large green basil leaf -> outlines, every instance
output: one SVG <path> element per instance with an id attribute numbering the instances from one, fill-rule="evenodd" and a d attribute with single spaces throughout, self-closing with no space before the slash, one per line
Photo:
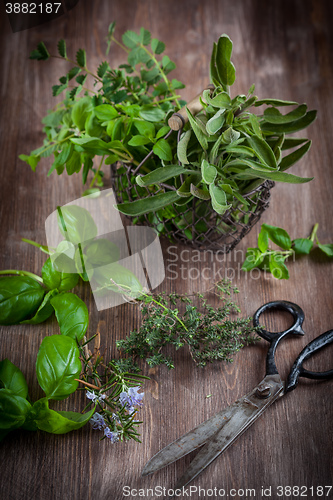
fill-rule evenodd
<path id="1" fill-rule="evenodd" d="M 79 383 L 75 380 L 79 377 L 82 368 L 80 358 L 79 360 L 80 353 L 75 340 L 67 336 L 59 335 L 44 337 L 37 356 L 36 367 L 37 378 L 40 385 L 44 391 L 48 399 L 61 400 L 67 397 L 77 389 Z"/>
<path id="2" fill-rule="evenodd" d="M 120 257 L 120 251 L 117 245 L 106 239 L 101 238 L 93 241 L 93 242 L 86 246 L 83 257 L 86 270 L 87 269 L 92 269 L 112 263 L 118 261 Z"/>
<path id="3" fill-rule="evenodd" d="M 30 277 L 22 276 L 14 276 L 10 277 L 4 276 L 0 278 L 0 324 L 5 325 L 16 324 L 28 317 L 34 314 L 40 305 L 42 303 L 45 291 L 39 283 Z"/>
<path id="4" fill-rule="evenodd" d="M 61 334 L 79 341 L 83 338 L 87 330 L 89 322 L 89 316 L 86 304 L 76 295 L 72 293 L 64 293 L 57 295 L 51 299 L 51 304 L 54 308 L 56 317 L 59 324 Z"/>
<path id="5" fill-rule="evenodd" d="M 0 429 L 13 429 L 21 427 L 24 423 L 27 415 L 31 410 L 31 406 L 29 402 L 24 398 L 14 393 L 8 389 L 0 389 Z"/>
<path id="6" fill-rule="evenodd" d="M 88 423 L 94 412 L 95 408 L 84 414 L 75 412 L 55 411 L 49 408 L 48 401 L 46 397 L 33 404 L 34 420 L 38 428 L 38 429 L 55 434 L 64 434 L 82 427 L 87 423 Z"/>
<path id="7" fill-rule="evenodd" d="M 57 289 L 53 289 L 55 290 L 50 290 L 45 296 L 42 303 L 35 314 L 31 319 L 20 322 L 22 324 L 39 324 L 45 321 L 53 314 L 54 310 L 50 302 L 51 298 L 58 294 L 59 293 Z"/>
<path id="8" fill-rule="evenodd" d="M 72 289 L 77 285 L 79 278 L 78 274 L 72 273 L 66 273 L 57 271 L 54 267 L 50 258 L 48 258 L 45 263 L 42 269 L 42 275 L 43 281 L 45 285 L 50 290 L 56 289 L 60 292 L 65 292 Z"/>
<path id="9" fill-rule="evenodd" d="M 28 394 L 28 388 L 27 383 L 23 374 L 20 369 L 9 360 L 6 358 L 0 362 L 0 381 L 5 389 L 11 390 L 14 394 L 26 399 Z"/>
<path id="10" fill-rule="evenodd" d="M 287 250 L 291 249 L 292 243 L 291 239 L 289 235 L 284 229 L 274 226 L 266 224 L 262 224 L 261 229 L 261 231 L 265 231 L 267 233 L 270 240 L 281 248 Z"/>
<path id="11" fill-rule="evenodd" d="M 98 232 L 95 222 L 89 211 L 84 208 L 74 205 L 70 205 L 68 206 L 58 207 L 58 211 L 57 215 L 59 228 L 61 232 L 66 239 L 75 245 L 89 241 L 96 237 Z"/>

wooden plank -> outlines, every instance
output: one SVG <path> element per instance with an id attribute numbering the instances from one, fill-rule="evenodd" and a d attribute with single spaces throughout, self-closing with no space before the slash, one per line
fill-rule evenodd
<path id="1" fill-rule="evenodd" d="M 79 197 L 82 193 L 81 176 L 45 178 L 51 162 L 47 158 L 34 174 L 17 157 L 38 147 L 43 139 L 40 120 L 55 102 L 50 89 L 68 67 L 61 61 L 36 62 L 27 59 L 30 52 L 41 39 L 55 52 L 57 39 L 65 38 L 72 58 L 79 47 L 86 48 L 90 67 L 95 68 L 105 57 L 107 24 L 116 19 L 118 35 L 126 29 L 138 30 L 143 25 L 156 37 L 166 42 L 168 55 L 178 64 L 173 76 L 187 84 L 181 95 L 189 100 L 207 85 L 211 46 L 226 31 L 234 43 L 233 61 L 236 67 L 235 92 L 246 93 L 252 83 L 256 83 L 256 93 L 261 97 L 277 97 L 308 103 L 310 109 L 318 109 L 318 119 L 306 134 L 313 140 L 311 152 L 291 171 L 297 175 L 316 176 L 313 182 L 301 186 L 279 185 L 272 190 L 271 205 L 260 221 L 284 227 L 294 238 L 308 236 L 315 222 L 319 223 L 319 239 L 324 242 L 332 242 L 332 120 L 331 114 L 333 66 L 332 2 L 323 0 L 297 0 L 264 2 L 253 0 L 230 2 L 214 0 L 208 3 L 195 0 L 161 2 L 120 0 L 91 2 L 83 0 L 64 17 L 33 29 L 12 34 L 1 4 L 1 136 L 1 219 L 2 237 L 0 243 L 1 269 L 16 268 L 39 272 L 45 256 L 21 241 L 22 236 L 45 243 L 44 221 L 56 207 Z M 124 485 L 134 489 L 173 486 L 193 458 L 193 454 L 150 477 L 141 478 L 140 473 L 147 460 L 162 447 L 250 390 L 264 375 L 265 341 L 236 355 L 234 364 L 217 364 L 202 370 L 195 367 L 187 351 L 175 352 L 176 369 L 169 373 L 165 367 L 143 370 L 152 378 L 145 386 L 145 404 L 140 413 L 142 420 L 142 444 L 99 442 L 99 434 L 88 427 L 63 436 L 23 432 L 12 433 L 0 446 L 0 465 L 3 477 L 1 489 L 2 497 L 10 499 L 124 499 Z M 225 489 L 255 489 L 257 498 L 264 498 L 260 488 L 272 488 L 272 498 L 277 498 L 277 486 L 326 486 L 332 481 L 332 383 L 302 382 L 296 391 L 278 402 L 230 449 L 193 482 L 195 487 Z M 161 241 L 168 275 L 160 289 L 188 292 L 208 290 L 218 276 L 232 276 L 240 291 L 237 301 L 245 314 L 252 315 L 260 305 L 270 300 L 283 299 L 296 302 L 304 309 L 306 337 L 285 342 L 278 351 L 278 366 L 285 377 L 296 355 L 309 340 L 332 327 L 332 263 L 317 252 L 289 264 L 290 280 L 279 282 L 268 275 L 246 274 L 239 271 L 246 248 L 255 245 L 259 230 L 258 226 L 226 257 L 202 253 L 199 260 L 197 251 Z M 32 400 L 42 396 L 35 377 L 35 357 L 43 336 L 58 333 L 55 321 L 48 321 L 44 325 L 0 327 L 1 357 L 8 357 L 21 368 L 27 379 Z M 77 292 L 89 305 L 91 333 L 100 325 L 103 346 L 110 357 L 115 354 L 115 339 L 124 337 L 138 325 L 139 314 L 127 305 L 97 313 L 88 285 L 81 285 Z M 125 61 L 121 50 L 114 46 L 108 58 L 115 66 Z M 65 405 L 67 410 L 82 407 L 80 395 L 74 395 Z M 332 359 L 332 348 L 317 361 L 329 369 Z M 308 498 L 318 498 L 319 494 L 308 491 Z M 244 498 L 240 492 L 233 498 Z"/>

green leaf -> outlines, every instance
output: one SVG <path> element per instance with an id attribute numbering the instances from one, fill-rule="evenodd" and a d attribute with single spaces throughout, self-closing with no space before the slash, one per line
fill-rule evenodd
<path id="1" fill-rule="evenodd" d="M 284 124 L 272 124 L 266 122 L 262 123 L 261 128 L 263 132 L 268 132 L 276 134 L 280 134 L 285 133 L 287 134 L 297 132 L 309 126 L 316 118 L 317 110 L 313 110 L 308 112 L 301 118 L 292 122 Z"/>
<path id="2" fill-rule="evenodd" d="M 274 153 L 268 144 L 262 139 L 257 136 L 247 137 L 247 140 L 250 146 L 255 152 L 259 160 L 263 163 L 267 165 L 271 168 L 275 170 L 278 168 L 276 160 Z"/>
<path id="3" fill-rule="evenodd" d="M 224 112 L 225 110 L 224 109 L 220 109 L 212 118 L 210 118 L 206 124 L 206 128 L 207 132 L 211 135 L 213 135 L 217 132 L 223 127 L 225 120 Z"/>
<path id="4" fill-rule="evenodd" d="M 101 104 L 103 105 L 96 106 L 94 109 L 94 113 L 97 118 L 102 122 L 108 122 L 113 119 L 119 116 L 117 111 L 112 105 L 108 104 Z"/>
<path id="5" fill-rule="evenodd" d="M 224 110 L 229 108 L 231 103 L 231 99 L 228 93 L 226 92 L 222 92 L 218 94 L 213 98 L 210 97 L 211 91 L 207 89 L 203 91 L 203 97 L 206 102 L 210 105 L 217 108 L 221 108 Z"/>
<path id="6" fill-rule="evenodd" d="M 210 184 L 214 182 L 217 175 L 217 171 L 215 167 L 207 162 L 207 160 L 203 159 L 201 165 L 201 172 L 203 181 L 207 184 Z"/>
<path id="7" fill-rule="evenodd" d="M 98 267 L 104 266 L 111 263 L 116 262 L 120 259 L 120 252 L 119 248 L 115 244 L 108 240 L 103 238 L 98 239 L 93 241 L 85 248 L 84 259 L 85 269 L 94 269 Z"/>
<path id="8" fill-rule="evenodd" d="M 199 173 L 195 173 L 187 177 L 183 183 L 177 191 L 178 195 L 183 198 L 187 198 L 191 197 L 191 184 L 195 185 L 199 183 L 201 179 L 201 177 Z"/>
<path id="9" fill-rule="evenodd" d="M 83 338 L 87 330 L 89 322 L 89 316 L 86 304 L 76 295 L 72 293 L 63 293 L 57 295 L 51 299 L 51 304 L 54 308 L 56 317 L 59 325 L 60 331 L 62 335 L 70 337 L 79 341 Z"/>
<path id="10" fill-rule="evenodd" d="M 215 184 L 210 184 L 209 187 L 209 192 L 211 197 L 211 201 L 213 209 L 219 214 L 223 214 L 232 206 L 227 204 L 225 192 L 220 187 L 213 185 Z"/>
<path id="11" fill-rule="evenodd" d="M 21 324 L 39 324 L 45 321 L 54 313 L 54 309 L 50 303 L 51 298 L 58 294 L 58 290 L 55 289 L 50 291 L 45 295 L 42 303 L 35 314 L 31 319 L 27 320 L 21 321 Z"/>
<path id="12" fill-rule="evenodd" d="M 19 154 L 19 159 L 20 159 L 28 164 L 31 168 L 34 173 L 36 171 L 36 167 L 40 160 L 40 156 L 30 155 L 21 154 L 20 156 Z"/>
<path id="13" fill-rule="evenodd" d="M 132 137 L 128 143 L 129 146 L 133 146 L 133 147 L 145 145 L 152 142 L 150 138 L 140 135 L 136 135 Z"/>
<path id="14" fill-rule="evenodd" d="M 105 75 L 110 69 L 109 63 L 106 61 L 102 62 L 101 62 L 98 68 L 97 73 L 97 74 L 99 78 L 103 78 Z"/>
<path id="15" fill-rule="evenodd" d="M 155 127 L 154 123 L 144 121 L 140 120 L 135 120 L 134 123 L 140 135 L 151 138 L 155 136 Z"/>
<path id="16" fill-rule="evenodd" d="M 235 130 L 231 127 L 228 128 L 228 129 L 224 131 L 221 137 L 222 137 L 222 141 L 226 144 L 230 144 L 233 142 L 234 142 L 239 139 L 241 133 Z"/>
<path id="17" fill-rule="evenodd" d="M 116 262 L 95 270 L 93 278 L 101 287 L 107 290 L 111 290 L 117 293 L 125 293 L 119 289 L 119 287 L 125 288 L 129 295 L 136 297 L 142 292 L 142 285 L 135 274 L 131 271 L 123 266 Z M 104 289 L 100 293 L 107 293 Z"/>
<path id="18" fill-rule="evenodd" d="M 149 186 L 153 184 L 159 184 L 160 182 L 164 182 L 170 179 L 178 176 L 183 173 L 192 173 L 192 171 L 184 168 L 178 165 L 170 165 L 158 168 L 149 173 L 144 176 L 137 176 L 136 179 L 137 184 L 142 187 Z"/>
<path id="19" fill-rule="evenodd" d="M 82 427 L 87 423 L 88 423 L 94 412 L 95 408 L 84 414 L 76 412 L 56 411 L 49 409 L 48 398 L 44 398 L 37 401 L 33 406 L 33 410 L 34 420 L 40 430 L 50 433 L 57 434 L 64 434 Z"/>
<path id="20" fill-rule="evenodd" d="M 208 146 L 207 135 L 205 135 L 200 127 L 196 121 L 190 110 L 186 107 L 186 112 L 189 119 L 190 124 L 201 146 L 204 150 L 208 150 Z"/>
<path id="21" fill-rule="evenodd" d="M 73 152 L 74 147 L 72 143 L 69 141 L 65 143 L 64 142 L 62 151 L 59 154 L 55 159 L 49 171 L 48 172 L 47 176 L 50 176 L 52 172 L 60 167 L 65 164 Z"/>
<path id="22" fill-rule="evenodd" d="M 166 136 L 170 131 L 170 127 L 168 126 L 162 126 L 158 131 L 156 135 L 156 139 L 165 138 L 164 136 Z"/>
<path id="23" fill-rule="evenodd" d="M 92 102 L 90 97 L 85 97 L 80 99 L 76 102 L 72 108 L 71 118 L 76 127 L 78 127 L 80 131 L 84 130 L 86 120 L 89 114 L 92 109 Z"/>
<path id="24" fill-rule="evenodd" d="M 267 231 L 262 227 L 260 232 L 258 236 L 258 247 L 260 251 L 264 253 L 265 252 L 267 251 L 269 244 L 269 239 Z"/>
<path id="25" fill-rule="evenodd" d="M 82 164 L 81 154 L 74 150 L 66 162 L 66 170 L 68 175 L 73 175 L 74 173 L 78 173 L 81 170 Z"/>
<path id="26" fill-rule="evenodd" d="M 59 55 L 64 58 L 67 58 L 66 48 L 66 44 L 65 40 L 61 39 L 59 41 L 57 46 Z"/>
<path id="27" fill-rule="evenodd" d="M 289 235 L 284 229 L 266 224 L 262 224 L 262 231 L 263 229 L 267 233 L 270 240 L 281 248 L 288 250 L 291 248 L 292 244 L 291 239 Z"/>
<path id="28" fill-rule="evenodd" d="M 284 157 L 281 161 L 279 170 L 282 172 L 288 169 L 302 158 L 309 150 L 311 146 L 311 141 L 308 141 L 308 142 L 298 149 L 290 154 Z"/>
<path id="29" fill-rule="evenodd" d="M 7 389 L 0 389 L 0 430 L 9 429 L 15 429 L 21 427 L 24 423 L 28 414 L 31 410 L 31 406 L 29 402 L 24 398 L 18 395 L 14 394 L 11 390 Z"/>
<path id="30" fill-rule="evenodd" d="M 157 39 L 155 38 L 154 37 L 151 41 L 151 48 L 154 54 L 161 54 L 165 49 L 165 44 Z"/>
<path id="31" fill-rule="evenodd" d="M 159 108 L 152 105 L 145 105 L 141 107 L 139 114 L 141 118 L 148 121 L 149 122 L 159 122 L 164 120 L 165 116 L 165 114 L 163 110 Z"/>
<path id="32" fill-rule="evenodd" d="M 170 59 L 166 54 L 162 59 L 162 66 L 165 74 L 167 74 L 176 68 L 176 66 L 174 62 L 170 60 Z"/>
<path id="33" fill-rule="evenodd" d="M 83 67 L 81 68 L 86 68 L 86 53 L 84 49 L 79 49 L 76 54 L 76 59 L 78 66 Z"/>
<path id="34" fill-rule="evenodd" d="M 242 270 L 247 271 L 249 271 L 259 266 L 262 262 L 264 258 L 264 256 L 259 248 L 248 248 L 247 250 L 246 257 L 244 261 L 242 266 Z"/>
<path id="35" fill-rule="evenodd" d="M 176 191 L 171 191 L 156 195 L 143 199 L 136 200 L 132 202 L 115 205 L 115 209 L 116 208 L 122 213 L 129 216 L 137 216 L 156 211 L 165 207 L 180 199 Z"/>
<path id="36" fill-rule="evenodd" d="M 56 289 L 60 292 L 65 292 L 74 288 L 77 284 L 79 278 L 77 274 L 60 272 L 55 269 L 50 258 L 48 258 L 44 264 L 42 271 L 42 275 L 43 281 L 45 285 L 49 290 Z"/>
<path id="37" fill-rule="evenodd" d="M 271 255 L 270 256 L 269 263 L 269 267 L 270 271 L 275 278 L 278 279 L 289 279 L 289 272 L 286 266 L 279 255 L 273 254 Z"/>
<path id="38" fill-rule="evenodd" d="M 154 154 L 156 154 L 161 160 L 166 161 L 171 161 L 173 157 L 171 146 L 169 144 L 164 138 L 160 139 L 154 144 L 153 149 Z"/>
<path id="39" fill-rule="evenodd" d="M 74 380 L 78 378 L 82 368 L 80 358 L 80 353 L 75 340 L 70 337 L 62 335 L 52 335 L 44 338 L 41 344 L 37 357 L 36 370 L 38 382 L 45 393 L 48 399 L 61 400 L 66 398 L 78 388 L 78 382 Z"/>
<path id="40" fill-rule="evenodd" d="M 300 254 L 304 255 L 305 254 L 309 254 L 311 250 L 313 247 L 313 243 L 314 242 L 309 239 L 299 238 L 292 241 L 292 247 L 296 254 Z"/>
<path id="41" fill-rule="evenodd" d="M 282 150 L 285 150 L 296 147 L 309 141 L 308 140 L 307 138 L 288 137 L 290 138 L 285 138 L 282 148 Z M 272 139 L 268 138 L 267 137 L 267 141 L 269 141 Z"/>
<path id="42" fill-rule="evenodd" d="M 151 40 L 151 35 L 149 31 L 141 27 L 140 30 L 140 43 L 144 45 L 149 45 Z"/>
<path id="43" fill-rule="evenodd" d="M 131 49 L 135 48 L 140 41 L 140 38 L 138 34 L 133 31 L 129 30 L 122 35 L 122 40 L 125 46 Z"/>
<path id="44" fill-rule="evenodd" d="M 32 51 L 29 58 L 35 60 L 47 60 L 50 56 L 49 52 L 48 52 L 44 43 L 43 42 L 39 42 L 37 46 L 37 49 Z"/>
<path id="45" fill-rule="evenodd" d="M 19 368 L 6 358 L 0 362 L 0 381 L 5 389 L 11 390 L 14 394 L 26 399 L 28 395 L 28 388 L 27 383 L 23 374 Z"/>
<path id="46" fill-rule="evenodd" d="M 58 207 L 57 218 L 59 227 L 62 234 L 67 240 L 75 245 L 86 242 L 87 243 L 97 236 L 98 230 L 93 218 L 88 210 L 82 207 L 74 205 L 67 205 L 69 206 Z"/>
<path id="47" fill-rule="evenodd" d="M 211 197 L 208 191 L 200 188 L 191 183 L 190 188 L 190 193 L 197 198 L 204 200 L 210 200 Z"/>
<path id="48" fill-rule="evenodd" d="M 42 302 L 45 292 L 42 286 L 32 278 L 24 276 L 0 276 L 0 324 L 3 325 L 18 324 L 23 320 L 34 314 Z"/>
<path id="49" fill-rule="evenodd" d="M 318 242 L 317 241 L 318 246 L 322 252 L 324 252 L 327 256 L 332 257 L 333 257 L 333 244 L 321 244 Z"/>
<path id="50" fill-rule="evenodd" d="M 262 139 L 262 133 L 259 120 L 257 116 L 253 114 L 249 114 L 249 119 L 253 130 L 256 136 Z"/>
<path id="51" fill-rule="evenodd" d="M 282 115 L 279 110 L 274 107 L 267 108 L 264 112 L 264 121 L 274 124 L 284 124 L 292 122 L 301 118 L 305 115 L 308 107 L 304 104 L 296 108 L 296 109 L 285 115 Z"/>
<path id="52" fill-rule="evenodd" d="M 217 44 L 216 55 L 216 66 L 219 80 L 223 85 L 225 87 L 231 86 L 235 80 L 235 68 L 230 59 L 231 57 L 233 44 L 229 37 L 224 33 L 219 39 Z"/>
<path id="53" fill-rule="evenodd" d="M 177 145 L 177 156 L 179 160 L 182 164 L 189 164 L 189 162 L 187 158 L 187 149 L 191 136 L 191 130 L 187 130 L 181 137 Z"/>
<path id="54" fill-rule="evenodd" d="M 294 184 L 300 184 L 308 182 L 314 179 L 312 178 L 304 178 L 283 172 L 276 171 L 268 172 L 261 171 L 252 169 L 248 169 L 243 171 L 243 172 L 236 175 L 235 177 L 239 179 L 246 179 L 246 180 L 255 178 L 259 178 L 268 180 L 272 180 L 278 182 L 284 182 Z"/>
<path id="55" fill-rule="evenodd" d="M 219 83 L 219 78 L 216 67 L 216 59 L 217 45 L 214 41 L 210 62 L 210 82 L 214 84 L 216 87 Z"/>
<path id="56" fill-rule="evenodd" d="M 267 98 L 265 99 L 257 100 L 255 104 L 256 107 L 260 106 L 263 104 L 274 106 L 278 106 L 277 107 L 281 106 L 298 105 L 298 103 L 294 101 L 288 101 L 277 99 L 273 99 Z"/>

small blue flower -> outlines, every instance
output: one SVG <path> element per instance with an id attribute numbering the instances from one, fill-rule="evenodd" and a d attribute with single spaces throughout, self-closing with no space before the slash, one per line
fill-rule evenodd
<path id="1" fill-rule="evenodd" d="M 91 417 L 90 422 L 91 424 L 93 429 L 96 429 L 101 430 L 105 427 L 105 423 L 104 419 L 102 415 L 98 413 L 96 413 Z"/>
<path id="2" fill-rule="evenodd" d="M 120 394 L 119 399 L 121 404 L 126 407 L 127 410 L 131 413 L 131 412 L 136 411 L 135 410 L 137 406 L 142 406 L 142 400 L 144 396 L 144 393 L 138 393 L 140 386 L 136 387 L 130 387 L 127 392 L 124 391 Z"/>
<path id="3" fill-rule="evenodd" d="M 104 434 L 109 440 L 110 438 L 111 443 L 115 443 L 119 441 L 119 433 L 117 432 L 112 432 L 109 427 L 106 427 L 104 430 Z"/>
<path id="4" fill-rule="evenodd" d="M 98 404 L 96 403 L 101 402 L 106 398 L 106 395 L 104 394 L 95 394 L 95 392 L 93 391 L 87 391 L 86 396 L 88 399 L 92 400 L 94 404 Z"/>

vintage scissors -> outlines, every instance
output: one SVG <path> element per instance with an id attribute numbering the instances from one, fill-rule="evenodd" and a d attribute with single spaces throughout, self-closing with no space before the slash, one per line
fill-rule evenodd
<path id="1" fill-rule="evenodd" d="M 315 353 L 327 346 L 333 342 L 333 330 L 327 331 L 308 344 L 301 352 L 295 361 L 286 382 L 281 381 L 275 362 L 275 354 L 277 346 L 288 334 L 303 335 L 302 325 L 304 318 L 304 312 L 298 305 L 285 301 L 272 301 L 259 308 L 254 315 L 253 322 L 260 336 L 270 343 L 266 361 L 266 374 L 264 378 L 251 392 L 239 399 L 233 404 L 212 417 L 167 446 L 150 459 L 143 469 L 142 476 L 150 474 L 170 464 L 191 452 L 197 448 L 203 446 L 194 459 L 185 473 L 175 486 L 174 491 L 180 490 L 197 476 L 222 453 L 246 430 L 259 418 L 268 407 L 280 397 L 296 388 L 300 376 L 312 379 L 328 379 L 333 378 L 333 370 L 322 372 L 312 372 L 303 368 L 303 363 Z M 275 309 L 285 310 L 291 313 L 294 319 L 294 325 L 282 332 L 270 332 L 259 325 L 259 317 L 263 312 Z"/>

